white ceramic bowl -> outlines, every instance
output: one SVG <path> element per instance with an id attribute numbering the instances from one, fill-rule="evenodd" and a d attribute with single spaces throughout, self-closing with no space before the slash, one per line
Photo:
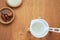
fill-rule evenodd
<path id="1" fill-rule="evenodd" d="M 34 37 L 39 38 L 45 37 L 48 33 L 49 31 L 49 26 L 47 22 L 45 20 L 41 19 L 36 19 L 31 21 L 30 30 L 31 33 Z M 40 32 L 39 30 L 40 33 L 35 32 L 33 29 L 33 25 L 37 25 L 34 23 L 39 23 L 43 25 L 42 27 L 43 29 L 42 28 Z M 38 27 L 37 28 L 40 30 Z"/>
<path id="2" fill-rule="evenodd" d="M 21 5 L 22 1 L 23 0 L 8 0 L 6 1 L 9 6 L 12 7 L 17 7 Z"/>

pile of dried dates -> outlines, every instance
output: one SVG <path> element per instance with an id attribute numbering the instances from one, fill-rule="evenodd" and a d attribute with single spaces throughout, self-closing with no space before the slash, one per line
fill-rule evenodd
<path id="1" fill-rule="evenodd" d="M 13 16 L 13 12 L 11 10 L 7 9 L 3 9 L 2 11 L 1 9 L 1 17 L 4 22 L 7 22 L 11 20 Z"/>

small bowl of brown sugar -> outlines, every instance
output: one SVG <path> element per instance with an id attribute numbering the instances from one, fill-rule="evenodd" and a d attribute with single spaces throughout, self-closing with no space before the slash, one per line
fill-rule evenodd
<path id="1" fill-rule="evenodd" d="M 14 20 L 15 16 L 14 11 L 10 8 L 4 7 L 6 8 L 2 8 L 0 11 L 0 22 L 4 24 L 8 24 L 12 22 Z"/>

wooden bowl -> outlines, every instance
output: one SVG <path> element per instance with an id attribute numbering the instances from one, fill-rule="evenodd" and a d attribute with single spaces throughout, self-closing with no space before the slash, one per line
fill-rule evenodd
<path id="1" fill-rule="evenodd" d="M 12 22 L 13 21 L 15 17 L 15 13 L 14 12 L 11 8 L 5 7 L 1 9 L 0 10 L 0 22 L 4 24 L 8 24 Z M 5 22 L 2 18 L 1 15 L 3 14 L 1 13 L 3 9 L 4 10 L 7 9 L 13 14 L 13 15 L 10 21 Z"/>

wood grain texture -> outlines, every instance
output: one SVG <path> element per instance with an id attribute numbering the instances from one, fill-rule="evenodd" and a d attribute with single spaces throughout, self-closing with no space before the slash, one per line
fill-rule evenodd
<path id="1" fill-rule="evenodd" d="M 14 11 L 16 15 L 16 17 L 14 21 L 10 24 L 8 25 L 4 25 L 0 23 L 0 40 L 60 40 L 60 34 L 56 33 L 53 33 L 49 32 L 46 37 L 39 39 L 38 39 L 34 37 L 28 32 L 27 31 L 28 27 L 29 28 L 31 20 L 34 19 L 39 18 L 37 17 L 41 17 L 46 20 L 49 24 L 49 26 L 54 27 L 55 27 L 59 28 L 60 26 L 60 0 L 23 0 L 22 5 L 20 7 L 16 8 L 12 8 Z M 0 8 L 7 7 L 9 6 L 6 4 L 6 0 L 0 0 Z"/>

